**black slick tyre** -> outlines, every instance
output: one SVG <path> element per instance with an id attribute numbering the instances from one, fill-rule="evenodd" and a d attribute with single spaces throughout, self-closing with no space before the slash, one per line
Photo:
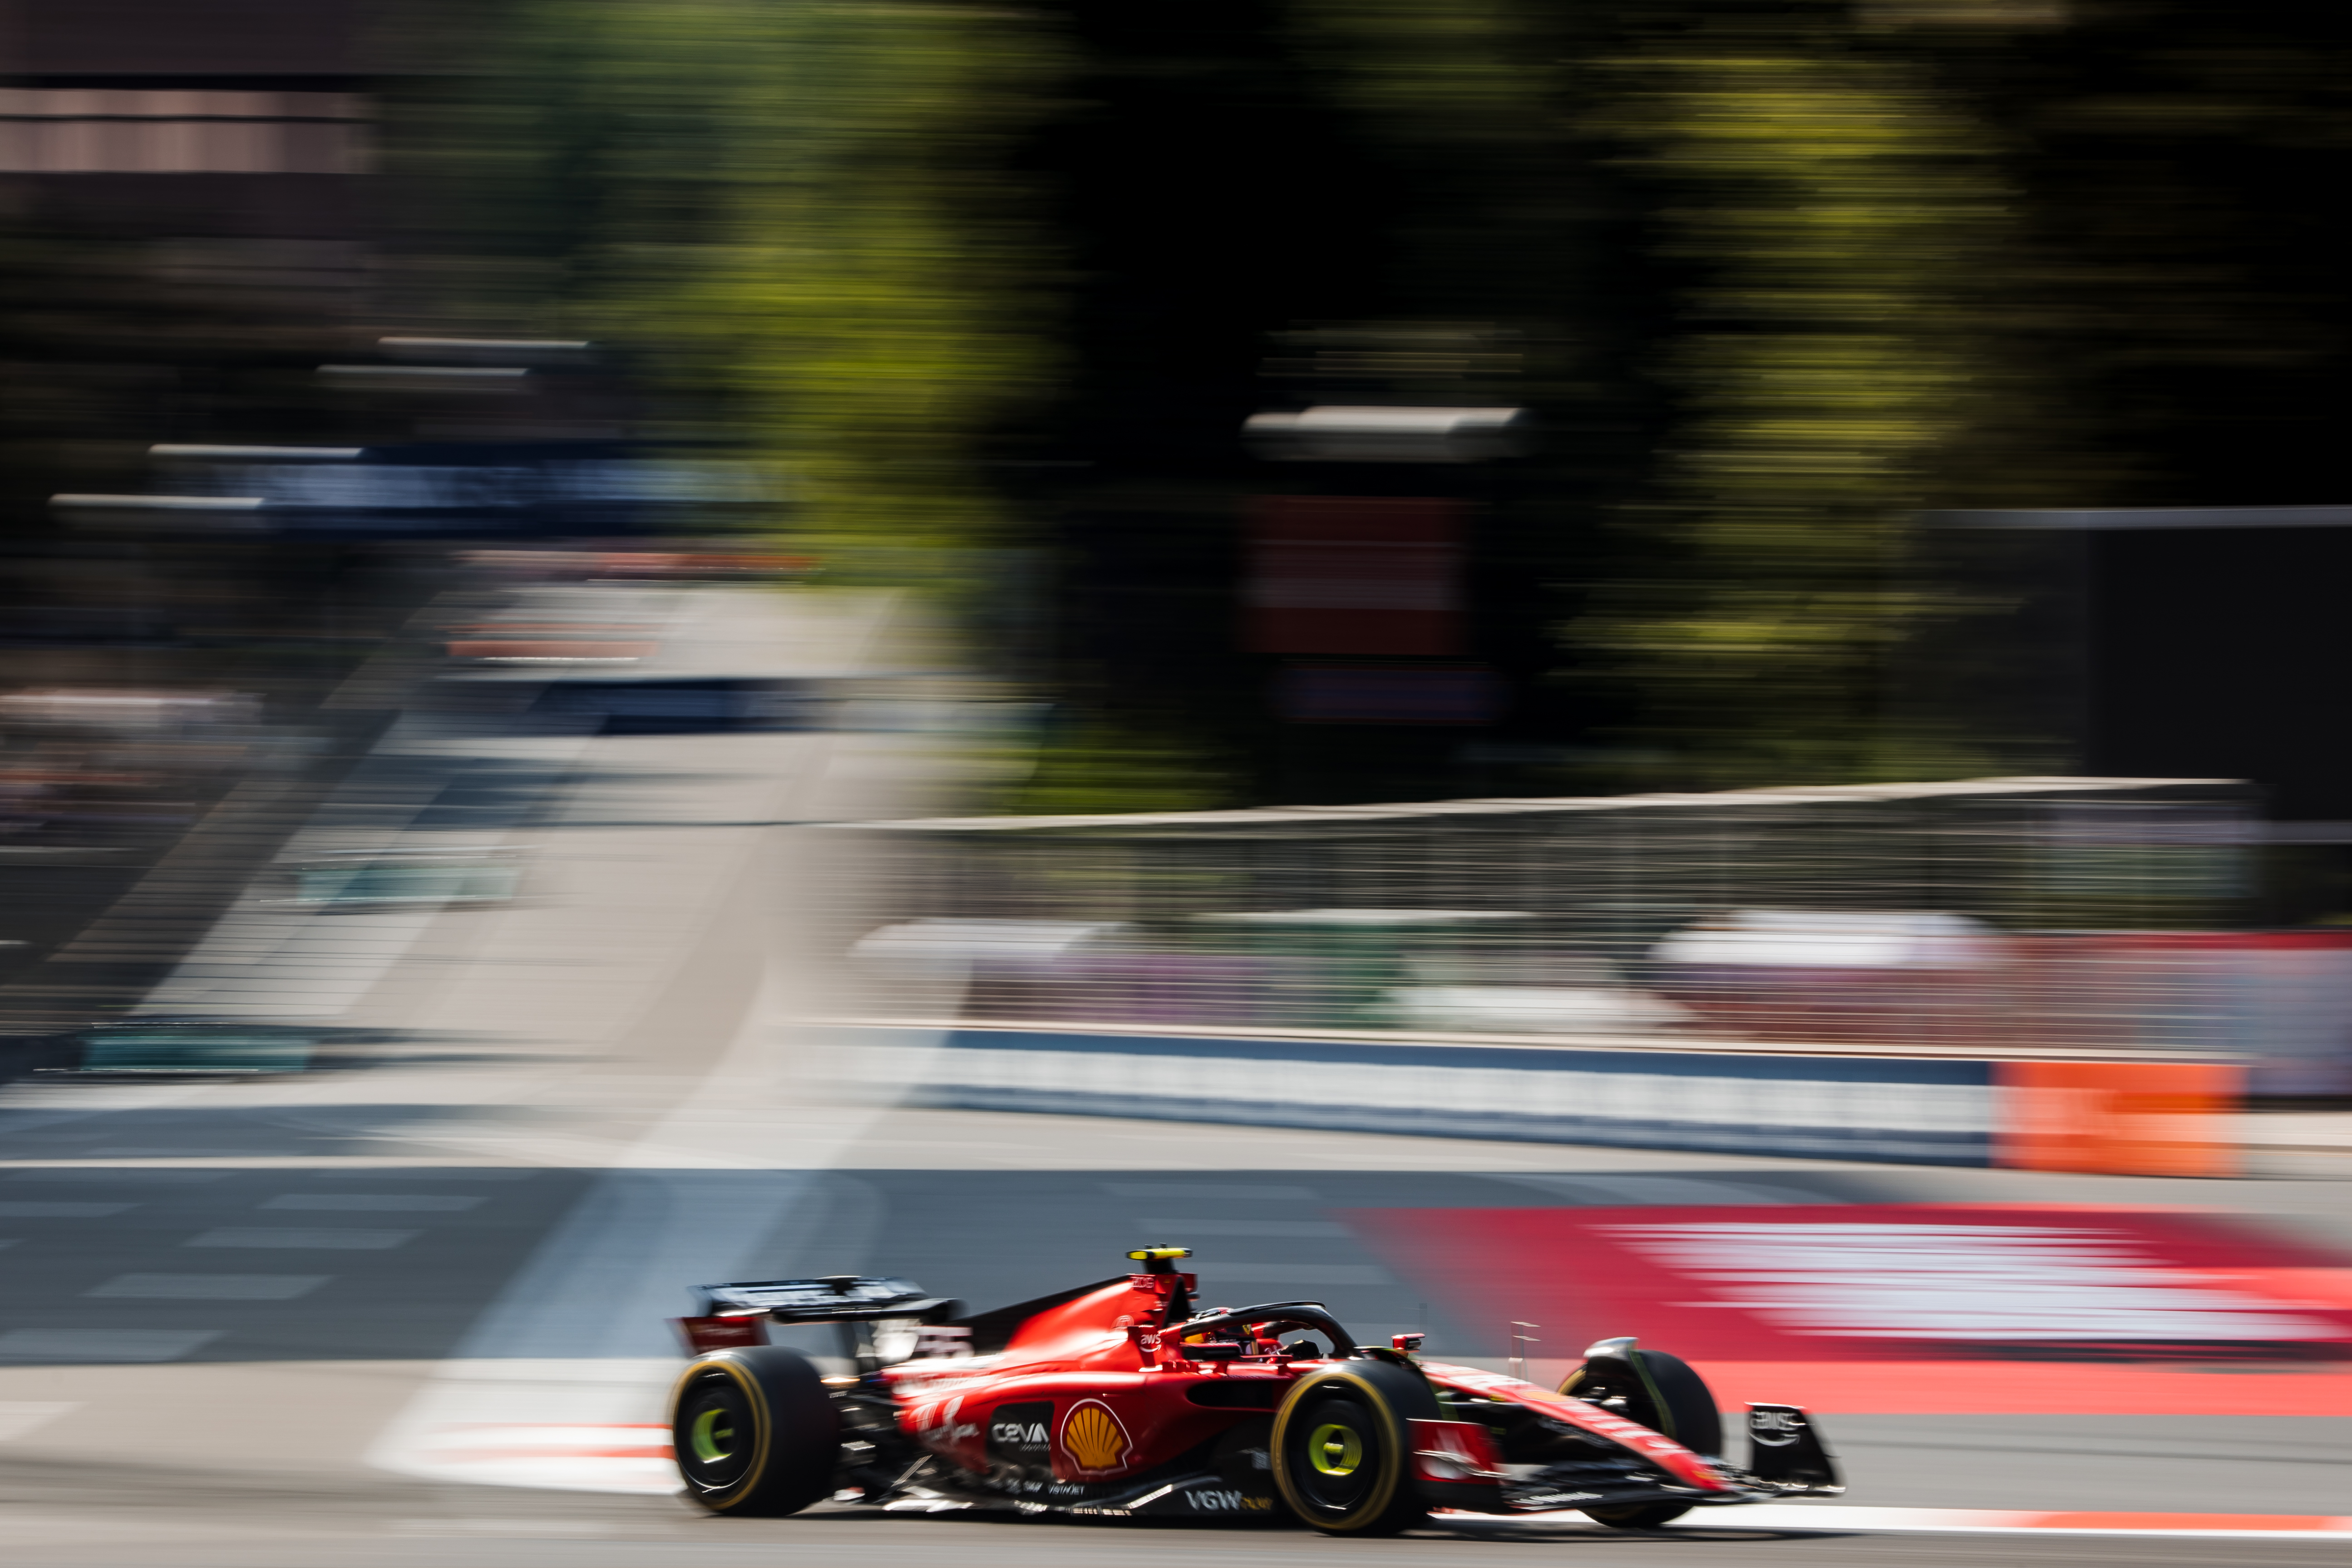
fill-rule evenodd
<path id="1" fill-rule="evenodd" d="M 784 1346 L 757 1346 L 715 1352 L 700 1356 L 688 1367 L 674 1389 L 671 1405 L 672 1442 L 679 1472 L 690 1500 L 717 1514 L 775 1517 L 796 1512 L 830 1495 L 840 1452 L 839 1417 L 814 1363 Z"/>
<path id="2" fill-rule="evenodd" d="M 1631 1347 L 1623 1358 L 1601 1358 L 1583 1363 L 1562 1382 L 1559 1392 L 1594 1403 L 1664 1435 L 1702 1457 L 1717 1457 L 1722 1447 L 1721 1418 L 1714 1397 L 1700 1375 L 1683 1360 L 1663 1352 Z M 1690 1510 L 1686 1503 L 1656 1503 L 1583 1510 L 1589 1518 L 1616 1529 L 1649 1529 L 1664 1525 Z"/>
<path id="3" fill-rule="evenodd" d="M 1428 1510 L 1411 1473 L 1409 1419 L 1439 1419 L 1441 1410 L 1424 1378 L 1411 1368 L 1369 1359 L 1354 1360 L 1304 1376 L 1294 1385 L 1275 1415 L 1270 1445 L 1275 1485 L 1284 1503 L 1299 1520 L 1326 1533 L 1358 1537 L 1393 1534 L 1423 1519 Z"/>

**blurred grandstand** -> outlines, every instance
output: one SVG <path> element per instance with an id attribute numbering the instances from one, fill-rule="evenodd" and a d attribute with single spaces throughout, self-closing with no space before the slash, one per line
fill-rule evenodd
<path id="1" fill-rule="evenodd" d="M 1927 784 L 1077 817 L 1008 817 L 856 824 L 860 864 L 876 868 L 845 937 L 876 982 L 877 1014 L 904 1013 L 908 986 L 961 977 L 966 1019 L 1197 1032 L 1390 1033 L 1481 1040 L 1576 1037 L 1623 1045 L 2250 1062 L 2257 1092 L 2342 1093 L 2352 1064 L 2339 1022 L 2352 973 L 2352 933 L 2242 931 L 2255 825 L 2247 789 L 2217 781 L 2015 778 Z"/>

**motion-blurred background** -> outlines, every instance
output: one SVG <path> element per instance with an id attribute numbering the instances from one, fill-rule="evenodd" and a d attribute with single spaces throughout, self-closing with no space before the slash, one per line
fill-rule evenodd
<path id="1" fill-rule="evenodd" d="M 815 0 L 14 0 L 0 22 L 0 1479 L 37 1512 L 108 1455 L 240 1521 L 266 1474 L 331 1539 L 496 1513 L 474 1482 L 658 1492 L 662 1319 L 700 1272 L 897 1271 L 987 1305 L 1101 1273 L 1134 1240 L 1226 1247 L 1231 1295 L 1324 1291 L 1370 1330 L 1430 1329 L 1433 1353 L 1502 1359 L 1514 1319 L 1554 1323 L 1540 1365 L 1653 1318 L 1736 1399 L 1806 1396 L 1864 1425 L 1856 1504 L 2323 1516 L 2352 1416 L 2352 770 L 2346 636 L 2347 26 L 2323 7 L 2135 0 L 1205 0 L 999 5 Z M 38 1540 L 107 1561 L 94 1489 Z M 2149 1449 L 2146 1416 L 2195 1418 L 2207 1437 Z"/>

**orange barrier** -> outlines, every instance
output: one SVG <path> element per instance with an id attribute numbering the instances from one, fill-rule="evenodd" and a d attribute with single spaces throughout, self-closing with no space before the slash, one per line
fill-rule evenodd
<path id="1" fill-rule="evenodd" d="M 2231 1123 L 2242 1095 L 2242 1069 L 2233 1065 L 2027 1061 L 1997 1063 L 1995 1080 L 2002 1100 L 1995 1144 L 1995 1163 L 2019 1169 L 2196 1176 L 2238 1175 L 2238 1151 Z"/>

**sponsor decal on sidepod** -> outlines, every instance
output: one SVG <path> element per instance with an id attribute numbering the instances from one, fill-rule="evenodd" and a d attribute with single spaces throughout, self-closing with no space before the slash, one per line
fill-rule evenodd
<path id="1" fill-rule="evenodd" d="M 1049 1434 L 1054 1409 L 1051 1400 L 1005 1404 L 995 1408 L 987 1426 L 986 1450 L 990 1460 L 1021 1469 L 1042 1471 L 1046 1468 L 1050 1451 Z"/>
<path id="2" fill-rule="evenodd" d="M 1060 1448 L 1079 1472 L 1086 1474 L 1103 1474 L 1121 1468 L 1132 1444 L 1122 1424 L 1108 1405 L 1097 1399 L 1085 1399 L 1074 1405 L 1061 1425 Z"/>

